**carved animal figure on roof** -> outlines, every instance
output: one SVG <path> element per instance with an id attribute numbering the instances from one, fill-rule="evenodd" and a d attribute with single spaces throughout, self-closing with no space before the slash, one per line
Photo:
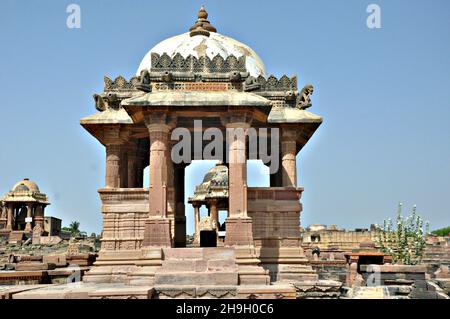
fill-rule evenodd
<path id="1" fill-rule="evenodd" d="M 297 101 L 297 108 L 304 109 L 306 109 L 312 106 L 311 100 L 310 97 L 313 93 L 314 92 L 314 88 L 311 84 L 307 84 L 301 91 L 299 95 L 299 97 Z"/>

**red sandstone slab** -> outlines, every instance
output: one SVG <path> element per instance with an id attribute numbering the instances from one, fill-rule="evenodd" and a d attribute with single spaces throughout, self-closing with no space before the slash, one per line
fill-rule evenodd
<path id="1" fill-rule="evenodd" d="M 155 284 L 178 285 L 238 285 L 238 274 L 231 272 L 212 272 L 208 273 L 200 272 L 188 272 L 184 273 L 155 273 Z"/>
<path id="2" fill-rule="evenodd" d="M 13 299 L 89 299 L 89 293 L 102 287 L 99 285 L 93 285 L 80 282 L 78 283 L 67 284 L 61 285 L 49 285 L 40 289 L 36 289 L 28 291 L 21 292 L 13 295 Z"/>
<path id="3" fill-rule="evenodd" d="M 25 285 L 5 286 L 0 286 L 0 299 L 12 299 L 13 295 L 18 293 L 32 290 L 37 289 L 41 289 L 41 288 L 49 286 L 50 285 L 46 285 L 40 284 L 38 285 Z"/>
<path id="4" fill-rule="evenodd" d="M 293 286 L 289 285 L 278 284 L 276 285 L 259 285 L 237 286 L 237 298 L 240 299 L 296 299 L 296 290 Z"/>
<path id="5" fill-rule="evenodd" d="M 111 287 L 98 289 L 94 291 L 88 293 L 89 298 L 96 299 L 151 299 L 153 295 L 153 288 L 149 286 L 137 287 L 139 286 L 130 286 L 128 287 Z"/>
<path id="6" fill-rule="evenodd" d="M 16 271 L 31 271 L 48 270 L 52 270 L 56 268 L 56 265 L 51 263 L 35 263 L 29 262 L 31 263 L 22 263 L 16 264 Z"/>
<path id="7" fill-rule="evenodd" d="M 170 248 L 166 249 L 163 249 L 163 253 L 164 257 L 165 260 L 174 259 L 202 259 L 203 257 L 203 249 L 201 248 Z"/>
<path id="8" fill-rule="evenodd" d="M 369 267 L 370 269 L 371 267 L 374 271 L 378 271 L 384 273 L 424 273 L 428 270 L 427 269 L 425 265 L 412 265 L 414 266 L 408 265 L 361 265 L 360 268 L 363 271 L 367 271 Z"/>
<path id="9" fill-rule="evenodd" d="M 42 260 L 44 264 L 45 263 L 50 263 L 54 264 L 58 267 L 65 267 L 67 264 L 66 255 L 49 255 L 47 256 L 43 256 Z"/>

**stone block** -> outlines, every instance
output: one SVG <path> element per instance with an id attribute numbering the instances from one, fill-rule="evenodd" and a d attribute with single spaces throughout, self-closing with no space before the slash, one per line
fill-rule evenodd
<path id="1" fill-rule="evenodd" d="M 275 285 L 265 285 L 237 286 L 237 298 L 240 299 L 296 299 L 296 289 L 290 285 L 277 284 Z"/>
<path id="2" fill-rule="evenodd" d="M 164 260 L 170 260 L 191 259 L 202 259 L 203 257 L 203 249 L 201 248 L 191 248 L 187 249 L 183 248 L 170 248 L 166 249 L 163 249 Z"/>
<path id="3" fill-rule="evenodd" d="M 151 287 L 125 287 L 117 286 L 119 287 L 111 286 L 112 287 L 97 289 L 94 291 L 88 293 L 89 299 L 152 299 L 154 296 L 154 289 Z"/>
<path id="4" fill-rule="evenodd" d="M 226 270 L 233 271 L 237 271 L 237 267 L 238 268 L 234 259 L 220 259 L 216 260 L 212 259 L 207 261 L 207 267 L 208 271 L 219 271 Z"/>
<path id="5" fill-rule="evenodd" d="M 235 250 L 232 248 L 217 247 L 213 248 L 204 248 L 203 251 L 203 259 L 208 260 L 216 260 L 220 259 L 225 260 L 234 260 L 235 258 Z"/>
<path id="6" fill-rule="evenodd" d="M 188 286 L 183 286 L 175 284 L 176 285 L 156 285 L 154 288 L 155 294 L 155 298 L 160 299 L 179 299 L 196 298 L 196 287 L 187 285 Z"/>
<path id="7" fill-rule="evenodd" d="M 201 287 L 196 287 L 196 298 L 207 299 L 225 299 L 236 298 L 237 294 L 237 286 L 199 286 Z"/>
<path id="8" fill-rule="evenodd" d="M 174 273 L 166 273 L 155 273 L 155 284 L 158 285 L 166 284 L 171 285 L 234 285 L 238 284 L 238 273 L 222 272 L 200 273 L 196 272 Z"/>
<path id="9" fill-rule="evenodd" d="M 203 260 L 197 260 L 191 259 L 193 260 L 171 260 L 163 261 L 162 263 L 162 267 L 160 271 L 161 272 L 203 272 L 207 270 L 207 262 Z"/>
<path id="10" fill-rule="evenodd" d="M 56 265 L 52 263 L 41 263 L 27 262 L 25 263 L 20 263 L 16 265 L 16 271 L 33 271 L 48 270 L 52 270 L 56 268 Z"/>
<path id="11" fill-rule="evenodd" d="M 48 256 L 43 256 L 43 260 L 42 258 L 43 263 L 52 263 L 56 265 L 58 267 L 63 267 L 67 266 L 67 264 L 66 255 L 46 255 Z"/>

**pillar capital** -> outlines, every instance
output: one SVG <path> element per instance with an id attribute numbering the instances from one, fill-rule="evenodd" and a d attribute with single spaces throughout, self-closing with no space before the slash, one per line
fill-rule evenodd
<path id="1" fill-rule="evenodd" d="M 175 127 L 176 123 L 176 118 L 170 117 L 168 114 L 168 110 L 164 109 L 166 110 L 161 111 L 161 110 L 145 114 L 144 119 L 144 123 L 150 132 L 151 131 L 165 131 L 169 132 L 171 129 Z"/>
<path id="2" fill-rule="evenodd" d="M 103 143 L 106 145 L 121 145 L 125 143 L 129 138 L 130 133 L 128 128 L 122 125 L 105 125 L 103 131 Z"/>
<path id="3" fill-rule="evenodd" d="M 295 143 L 301 130 L 297 127 L 282 125 L 281 128 L 281 136 L 283 140 L 284 140 L 288 139 L 294 141 Z"/>
<path id="4" fill-rule="evenodd" d="M 250 111 L 246 108 L 241 108 L 229 107 L 227 115 L 224 116 L 220 119 L 223 126 L 230 128 L 237 127 L 246 128 L 250 127 L 251 124 L 253 120 L 253 112 Z"/>

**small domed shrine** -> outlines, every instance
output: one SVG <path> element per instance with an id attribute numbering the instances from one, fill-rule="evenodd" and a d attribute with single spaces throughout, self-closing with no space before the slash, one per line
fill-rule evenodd
<path id="1" fill-rule="evenodd" d="M 14 186 L 4 197 L 0 199 L 2 206 L 0 217 L 0 233 L 5 234 L 16 232 L 26 234 L 30 234 L 37 225 L 43 232 L 44 228 L 44 211 L 46 206 L 50 205 L 48 198 L 45 194 L 40 191 L 38 185 L 26 178 L 14 185 Z"/>
<path id="2" fill-rule="evenodd" d="M 300 232 L 301 196 L 303 189 L 297 185 L 296 156 L 309 140 L 322 122 L 322 118 L 308 111 L 312 104 L 313 86 L 308 84 L 299 90 L 296 76 L 269 76 L 260 57 L 247 45 L 219 33 L 209 20 L 206 10 L 202 7 L 195 22 L 188 31 L 160 42 L 146 53 L 137 70 L 136 76 L 128 80 L 121 76 L 114 78 L 104 77 L 104 91 L 94 94 L 96 113 L 80 120 L 81 125 L 105 147 L 106 161 L 105 187 L 98 190 L 102 204 L 103 226 L 102 247 L 95 266 L 84 278 L 85 282 L 124 282 L 130 284 L 164 284 L 175 281 L 178 285 L 196 284 L 225 285 L 268 284 L 272 281 L 317 279 L 302 250 Z M 229 211 L 225 223 L 224 247 L 202 248 L 186 248 L 185 170 L 192 160 L 218 160 L 222 163 L 211 169 L 188 202 L 195 207 L 195 224 L 198 230 L 200 205 L 207 205 L 212 220 L 217 222 L 217 210 L 222 209 Z M 247 159 L 259 159 L 270 168 L 270 187 L 247 187 Z M 224 269 L 204 269 L 204 277 L 192 265 L 182 269 L 176 268 L 181 260 L 197 258 L 206 264 L 215 253 L 217 258 L 227 257 L 227 263 L 234 266 Z M 143 171 L 149 166 L 149 188 L 143 187 Z"/>
<path id="3" fill-rule="evenodd" d="M 190 204 L 194 207 L 194 224 L 195 228 L 194 239 L 194 244 L 196 245 L 200 244 L 200 234 L 201 230 L 199 225 L 200 221 L 200 214 L 199 210 L 202 205 L 206 206 L 208 210 L 208 216 L 210 219 L 210 229 L 219 232 L 219 230 L 224 229 L 224 227 L 220 227 L 218 210 L 224 210 L 228 211 L 228 167 L 222 163 L 218 163 L 206 173 L 202 183 L 196 187 L 195 191 L 192 197 L 189 197 L 188 202 Z"/>

